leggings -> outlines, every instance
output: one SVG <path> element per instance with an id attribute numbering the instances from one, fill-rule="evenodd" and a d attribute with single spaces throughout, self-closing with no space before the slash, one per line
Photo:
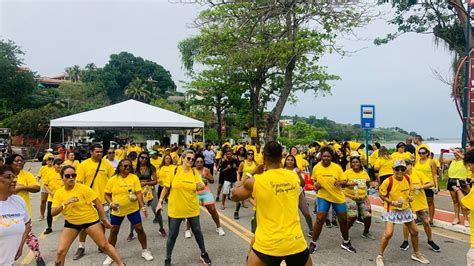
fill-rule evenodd
<path id="1" fill-rule="evenodd" d="M 32 252 L 33 250 L 33 254 L 34 254 L 36 259 L 40 258 L 41 256 L 41 254 L 39 248 L 39 243 L 38 239 L 34 234 L 32 231 L 30 231 L 27 237 L 26 242 L 27 245 Z"/>
<path id="2" fill-rule="evenodd" d="M 52 202 L 48 201 L 47 204 L 47 228 L 51 229 L 52 227 L 52 220 L 53 218 L 51 213 L 52 211 Z"/>
<path id="3" fill-rule="evenodd" d="M 305 196 L 304 191 L 302 191 L 299 196 L 299 209 L 302 213 L 305 218 L 307 224 L 310 231 L 312 231 L 313 227 L 313 223 L 311 215 L 309 211 L 308 204 L 308 203 Z"/>
<path id="4" fill-rule="evenodd" d="M 200 249 L 201 253 L 206 253 L 203 235 L 200 227 L 199 216 L 194 217 L 186 218 L 176 218 L 168 217 L 169 225 L 169 235 L 167 240 L 166 251 L 166 259 L 171 259 L 172 252 L 177 238 L 179 234 L 180 226 L 181 222 L 186 219 L 189 223 L 192 231 L 195 237 L 197 243 Z"/>

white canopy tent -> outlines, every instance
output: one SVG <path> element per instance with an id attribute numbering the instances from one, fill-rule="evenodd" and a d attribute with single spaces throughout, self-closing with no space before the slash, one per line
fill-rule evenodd
<path id="1" fill-rule="evenodd" d="M 204 123 L 202 122 L 168 110 L 133 100 L 128 100 L 123 102 L 105 107 L 68 116 L 56 119 L 50 121 L 49 138 L 49 142 L 51 146 L 51 128 L 57 128 L 104 129 L 142 129 L 165 128 L 181 129 L 202 128 L 204 137 Z"/>

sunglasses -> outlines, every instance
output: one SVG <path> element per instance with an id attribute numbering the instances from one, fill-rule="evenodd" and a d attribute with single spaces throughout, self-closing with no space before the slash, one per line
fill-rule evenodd
<path id="1" fill-rule="evenodd" d="M 46 160 L 51 161 L 55 160 L 53 159 L 55 158 L 49 158 Z"/>
<path id="2" fill-rule="evenodd" d="M 253 157 L 254 153 L 248 153 L 248 155 L 252 155 Z"/>
<path id="3" fill-rule="evenodd" d="M 395 166 L 394 171 L 398 172 L 402 172 L 406 171 L 406 168 L 404 167 L 396 167 Z"/>
<path id="4" fill-rule="evenodd" d="M 77 177 L 77 174 L 75 173 L 71 173 L 73 174 L 64 174 L 64 177 L 67 179 L 72 179 Z"/>
<path id="5" fill-rule="evenodd" d="M 150 159 L 147 157 L 140 157 L 140 159 L 146 160 Z"/>
<path id="6" fill-rule="evenodd" d="M 122 167 L 125 169 L 129 169 L 133 166 L 129 165 L 123 165 Z"/>
<path id="7" fill-rule="evenodd" d="M 420 152 L 417 154 L 422 155 L 424 155 L 428 153 L 426 152 Z"/>
<path id="8" fill-rule="evenodd" d="M 186 156 L 186 160 L 189 162 L 190 161 L 195 161 L 195 158 L 187 157 Z"/>
<path id="9" fill-rule="evenodd" d="M 108 154 L 115 154 L 115 152 L 108 152 Z"/>

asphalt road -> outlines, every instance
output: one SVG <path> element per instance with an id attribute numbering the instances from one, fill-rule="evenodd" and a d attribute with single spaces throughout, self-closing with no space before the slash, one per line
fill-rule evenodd
<path id="1" fill-rule="evenodd" d="M 220 210 L 218 205 L 222 226 L 226 232 L 226 236 L 219 236 L 215 231 L 215 225 L 211 218 L 205 211 L 201 211 L 201 225 L 204 235 L 207 250 L 212 260 L 214 265 L 244 265 L 246 256 L 249 249 L 249 243 L 253 236 L 250 231 L 250 221 L 253 214 L 251 208 L 241 208 L 239 220 L 234 220 L 233 215 L 235 203 L 228 201 L 226 210 Z M 372 234 L 376 236 L 377 240 L 368 240 L 360 237 L 364 226 L 357 224 L 350 230 L 350 235 L 353 246 L 357 249 L 357 253 L 353 254 L 343 250 L 339 246 L 342 240 L 340 236 L 339 228 L 324 228 L 319 241 L 318 249 L 312 256 L 314 265 L 375 265 L 375 258 L 378 254 L 380 237 L 383 231 L 383 224 L 379 218 L 381 214 L 375 213 L 371 229 Z M 434 227 L 434 240 L 441 248 L 441 253 L 436 253 L 430 250 L 426 244 L 427 238 L 420 226 L 420 251 L 430 260 L 432 265 L 466 265 L 465 255 L 469 247 L 469 236 Z M 129 230 L 129 224 L 127 220 L 123 222 L 116 249 L 128 265 L 163 265 L 166 249 L 166 240 L 160 237 L 158 231 L 158 225 L 152 223 L 152 218 L 144 219 L 144 226 L 148 239 L 148 248 L 154 256 L 154 261 L 146 262 L 141 257 L 141 248 L 137 239 L 130 242 L 125 241 Z M 57 247 L 57 243 L 64 221 L 61 215 L 53 223 L 53 233 L 46 236 L 41 233 L 46 227 L 46 221 L 38 221 L 39 215 L 39 194 L 32 194 L 31 199 L 33 211 L 33 230 L 40 239 L 40 247 L 44 258 L 48 265 L 54 265 L 55 252 Z M 183 223 L 174 250 L 172 260 L 173 265 L 201 265 L 199 258 L 199 250 L 194 238 L 188 239 L 184 238 L 185 225 Z M 412 250 L 403 251 L 399 249 L 402 239 L 402 226 L 397 226 L 394 236 L 390 242 L 385 255 L 385 265 L 419 265 L 410 259 Z M 73 244 L 66 259 L 66 265 L 101 265 L 105 258 L 104 254 L 98 253 L 97 248 L 89 238 L 86 244 L 86 254 L 80 261 L 73 261 L 72 256 L 78 245 L 78 240 Z M 26 246 L 22 257 L 17 261 L 18 265 L 34 265 L 34 259 Z M 26 169 L 30 168 L 33 173 L 37 173 L 38 165 L 27 165 Z M 307 234 L 308 229 L 301 217 L 303 231 Z M 167 218 L 164 214 L 165 227 L 167 232 Z M 311 210 L 314 205 L 313 201 L 310 197 Z M 215 185 L 211 188 L 215 192 Z"/>

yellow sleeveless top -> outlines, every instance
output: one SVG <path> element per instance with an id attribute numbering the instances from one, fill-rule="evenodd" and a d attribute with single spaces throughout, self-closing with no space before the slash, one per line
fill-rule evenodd
<path id="1" fill-rule="evenodd" d="M 298 176 L 293 171 L 281 169 L 271 169 L 259 175 L 255 175 L 253 191 L 252 195 L 256 203 L 256 216 L 258 224 L 255 234 L 255 241 L 253 248 L 257 251 L 270 256 L 286 256 L 299 253 L 303 251 L 308 247 L 302 231 L 298 209 L 300 186 Z"/>
<path id="2" fill-rule="evenodd" d="M 433 181 L 433 176 L 431 168 L 431 163 L 432 159 L 429 159 L 422 163 L 419 161 L 417 161 L 415 166 L 413 168 L 414 171 L 418 171 L 426 175 L 430 180 L 431 181 Z"/>
<path id="3" fill-rule="evenodd" d="M 458 161 L 455 160 L 451 161 L 448 172 L 449 178 L 462 179 L 467 178 L 468 176 L 468 171 L 462 160 Z"/>
<path id="4" fill-rule="evenodd" d="M 252 161 L 251 165 L 248 165 L 248 163 L 246 159 L 244 162 L 243 160 L 243 165 L 241 181 L 243 182 L 244 181 L 248 178 L 247 173 L 248 173 L 254 170 L 257 166 L 257 164 L 256 163 Z"/>

